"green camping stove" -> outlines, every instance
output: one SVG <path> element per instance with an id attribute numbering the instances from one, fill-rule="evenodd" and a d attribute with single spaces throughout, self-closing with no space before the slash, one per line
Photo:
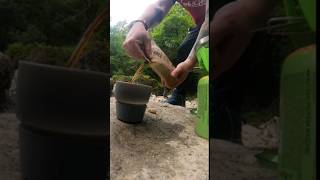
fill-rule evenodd
<path id="1" fill-rule="evenodd" d="M 304 45 L 293 52 L 287 57 L 282 66 L 280 92 L 280 138 L 279 161 L 279 165 L 278 169 L 280 175 L 279 180 L 316 180 L 316 174 L 316 104 L 316 51 L 315 38 L 309 44 Z M 293 17 L 301 17 L 301 15 L 295 14 L 294 11 L 296 7 L 300 7 L 302 15 L 309 26 L 311 32 L 315 32 L 316 28 L 315 4 L 315 0 L 301 0 L 295 1 L 289 0 L 285 0 L 288 16 Z"/>
<path id="2" fill-rule="evenodd" d="M 196 122 L 196 125 L 195 130 L 198 136 L 208 139 L 209 131 L 209 78 L 209 48 L 208 44 L 209 40 L 208 36 L 201 39 L 200 40 L 198 46 L 197 44 L 196 53 L 197 59 L 200 67 L 204 70 L 206 75 L 199 80 L 197 92 L 198 104 L 197 114 L 198 118 Z"/>
<path id="3" fill-rule="evenodd" d="M 279 173 L 278 180 L 316 180 L 316 46 L 315 42 L 316 22 L 315 9 L 316 0 L 284 0 L 285 9 L 287 13 L 287 17 L 277 17 L 272 20 L 285 20 L 288 25 L 292 24 L 293 20 L 304 24 L 287 27 L 288 30 L 283 31 L 276 30 L 282 33 L 286 32 L 292 41 L 296 44 L 298 48 L 288 55 L 282 65 L 280 85 L 280 141 L 278 154 L 267 157 L 268 154 L 264 153 L 264 157 L 274 164 Z M 300 35 L 304 32 L 310 32 L 307 34 Z M 300 29 L 302 27 L 308 29 Z"/>

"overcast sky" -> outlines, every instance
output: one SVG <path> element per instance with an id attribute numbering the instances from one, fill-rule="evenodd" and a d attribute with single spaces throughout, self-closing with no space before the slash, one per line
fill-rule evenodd
<path id="1" fill-rule="evenodd" d="M 140 17 L 143 12 L 147 6 L 156 1 L 157 0 L 110 0 L 110 17 L 111 21 L 110 23 L 111 25 L 115 25 L 117 22 L 125 20 L 128 22 L 130 22 Z"/>

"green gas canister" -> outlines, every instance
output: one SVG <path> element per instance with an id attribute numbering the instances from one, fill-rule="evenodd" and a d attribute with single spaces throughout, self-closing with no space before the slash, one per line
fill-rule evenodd
<path id="1" fill-rule="evenodd" d="M 209 133 L 209 110 L 208 112 L 209 106 L 209 78 L 208 74 L 209 70 L 209 53 L 208 44 L 209 38 L 208 36 L 201 39 L 200 40 L 197 46 L 196 50 L 196 54 L 199 65 L 206 73 L 206 75 L 199 80 L 197 92 L 198 104 L 197 114 L 198 118 L 196 122 L 196 125 L 195 130 L 198 136 L 208 139 Z"/>
<path id="2" fill-rule="evenodd" d="M 279 160 L 279 180 L 315 180 L 316 178 L 316 129 L 316 49 L 315 44 L 299 49 L 290 54 L 285 61 L 282 67 L 280 90 L 280 137 Z"/>
<path id="3" fill-rule="evenodd" d="M 316 45 L 314 44 L 296 50 L 287 57 L 282 67 L 280 90 L 280 137 L 279 160 L 279 180 L 316 180 L 316 94 Z M 285 8 L 286 6 L 288 16 L 299 16 L 303 15 L 309 26 L 314 33 L 316 29 L 315 0 L 301 0 L 295 1 L 289 0 L 285 0 Z M 294 40 L 296 36 L 289 36 Z M 300 9 L 302 13 L 298 13 Z M 302 38 L 307 38 L 306 36 Z"/>

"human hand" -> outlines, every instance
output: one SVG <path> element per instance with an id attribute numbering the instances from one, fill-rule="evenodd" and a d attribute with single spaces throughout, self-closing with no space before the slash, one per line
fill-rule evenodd
<path id="1" fill-rule="evenodd" d="M 171 75 L 177 79 L 177 83 L 176 86 L 180 85 L 187 77 L 190 71 L 192 71 L 192 70 L 196 63 L 196 61 L 192 59 L 188 59 L 178 64 L 176 68 L 171 72 Z"/>
<path id="2" fill-rule="evenodd" d="M 136 22 L 131 28 L 127 35 L 125 40 L 123 44 L 123 47 L 128 55 L 133 58 L 139 60 L 145 60 L 146 57 L 150 59 L 151 53 L 151 39 L 143 24 L 139 22 Z"/>

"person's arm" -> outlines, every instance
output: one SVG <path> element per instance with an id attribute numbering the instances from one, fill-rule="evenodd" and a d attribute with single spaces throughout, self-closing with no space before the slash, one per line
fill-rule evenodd
<path id="1" fill-rule="evenodd" d="M 195 43 L 194 43 L 193 47 L 188 56 L 186 60 L 177 65 L 177 66 L 171 73 L 171 75 L 177 79 L 177 83 L 176 86 L 177 86 L 183 82 L 187 77 L 188 73 L 193 69 L 197 62 L 196 55 L 196 47 L 200 40 L 200 39 L 209 35 L 209 0 L 206 0 L 206 6 L 205 19 L 201 26 L 200 30 Z"/>
<path id="2" fill-rule="evenodd" d="M 201 26 L 200 31 L 199 29 L 199 33 L 192 49 L 189 54 L 188 59 L 189 59 L 195 63 L 193 64 L 195 64 L 197 60 L 196 57 L 196 47 L 200 40 L 200 39 L 209 35 L 209 0 L 206 0 L 206 8 L 205 19 Z"/>
<path id="3" fill-rule="evenodd" d="M 274 0 L 237 0 L 243 5 L 245 9 L 244 10 L 253 15 L 253 20 L 252 22 L 257 26 L 263 24 L 266 19 L 272 10 L 276 1 Z"/>
<path id="4" fill-rule="evenodd" d="M 153 27 L 161 22 L 162 20 L 169 11 L 176 1 L 174 0 L 158 0 L 158 1 L 148 6 L 142 15 L 139 19 L 139 20 L 143 20 L 147 25 L 149 28 Z"/>
<path id="5" fill-rule="evenodd" d="M 214 74 L 213 79 L 217 78 L 226 71 L 233 67 L 245 50 L 254 34 L 253 31 L 265 23 L 267 18 L 273 7 L 275 0 L 238 0 L 227 4 L 220 8 L 215 14 L 212 21 L 210 23 L 210 48 L 213 48 L 210 51 L 212 55 L 210 59 L 213 64 L 213 70 Z"/>
<path id="6" fill-rule="evenodd" d="M 139 19 L 141 21 L 137 21 L 133 23 L 129 31 L 123 44 L 124 49 L 125 49 L 127 54 L 133 58 L 136 59 L 143 59 L 146 57 L 150 57 L 151 53 L 151 39 L 148 32 L 148 29 L 145 28 L 145 25 L 149 28 L 154 26 L 160 22 L 165 16 L 174 4 L 176 0 L 159 0 L 147 7 L 143 14 Z"/>

